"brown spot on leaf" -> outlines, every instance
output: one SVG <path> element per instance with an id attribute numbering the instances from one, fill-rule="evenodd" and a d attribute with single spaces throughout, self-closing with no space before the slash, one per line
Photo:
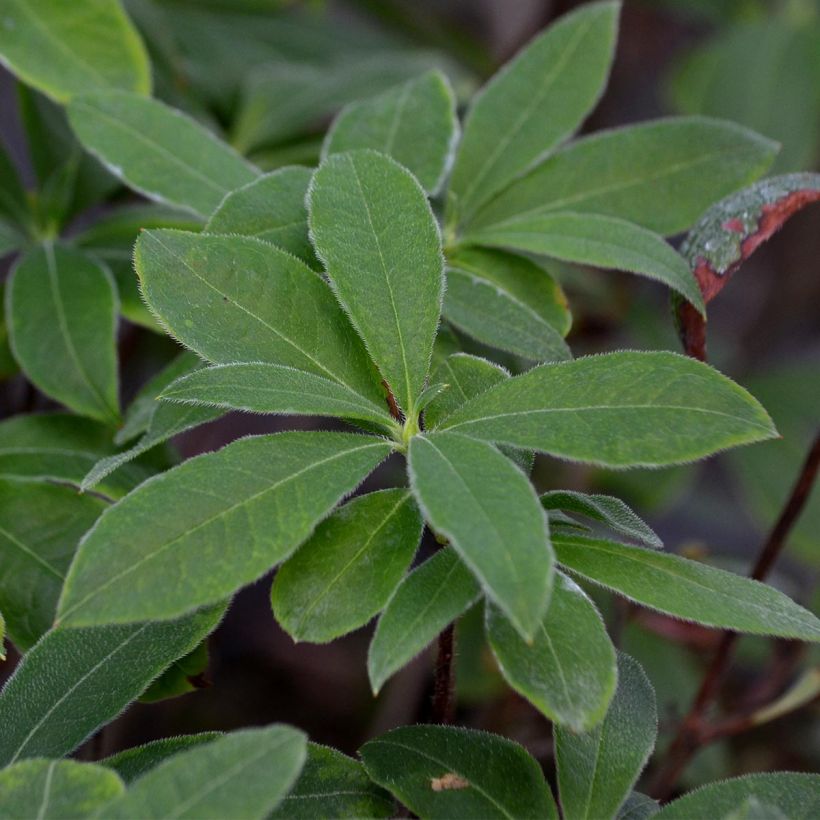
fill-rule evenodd
<path id="1" fill-rule="evenodd" d="M 470 785 L 469 781 L 454 773 L 449 772 L 438 778 L 431 778 L 431 787 L 433 791 L 437 792 L 449 790 L 458 790 L 468 788 Z"/>

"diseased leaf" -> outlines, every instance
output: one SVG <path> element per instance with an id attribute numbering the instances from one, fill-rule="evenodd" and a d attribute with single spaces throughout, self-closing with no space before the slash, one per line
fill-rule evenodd
<path id="1" fill-rule="evenodd" d="M 123 92 L 94 92 L 75 97 L 68 106 L 69 121 L 81 143 L 124 183 L 151 199 L 177 206 L 204 217 L 210 216 L 228 193 L 254 180 L 260 172 L 204 127 L 181 112 L 158 101 Z"/>
<path id="2" fill-rule="evenodd" d="M 449 168 L 458 134 L 458 126 L 454 93 L 445 75 L 436 69 L 370 99 L 351 103 L 341 111 L 325 137 L 322 153 L 323 157 L 355 149 L 373 149 L 390 156 L 413 173 L 427 192 L 432 195 L 438 191 Z"/>
<path id="3" fill-rule="evenodd" d="M 409 172 L 387 156 L 368 150 L 334 155 L 325 160 L 315 174 L 308 196 L 311 235 L 319 258 L 325 263 L 333 288 L 402 409 L 408 413 L 424 387 L 437 328 L 443 292 L 443 258 L 437 224 L 421 187 Z"/>
<path id="4" fill-rule="evenodd" d="M 487 636 L 502 673 L 509 684 L 555 724 L 564 725 L 574 732 L 589 730 L 602 720 L 615 691 L 617 677 L 616 668 L 616 654 L 600 615 L 594 605 L 576 583 L 560 573 L 554 585 L 548 610 L 535 631 L 531 642 L 525 642 L 502 613 L 490 604 L 487 608 Z"/>
<path id="5" fill-rule="evenodd" d="M 263 574 L 286 557 L 310 535 L 316 525 L 386 457 L 392 446 L 380 438 L 329 432 L 290 432 L 238 440 L 218 451 L 194 458 L 146 483 L 104 513 L 80 545 L 65 584 L 58 614 L 61 623 L 77 626 L 174 618 L 199 606 L 221 600 Z"/>
<path id="6" fill-rule="evenodd" d="M 559 725 L 555 726 L 555 746 L 561 806 L 565 815 L 578 820 L 592 820 L 596 818 L 616 816 L 630 794 L 654 747 L 658 726 L 658 718 L 654 690 L 644 671 L 636 661 L 627 655 L 618 653 L 618 687 L 603 722 L 589 732 L 575 733 Z"/>
<path id="7" fill-rule="evenodd" d="M 529 481 L 523 473 L 491 445 L 461 436 L 435 433 L 416 437 L 410 441 L 408 467 L 412 489 L 427 520 L 435 532 L 448 538 L 456 551 L 481 583 L 487 595 L 502 608 L 517 630 L 527 639 L 534 635 L 548 604 L 553 574 L 553 559 L 546 516 Z"/>
<path id="8" fill-rule="evenodd" d="M 168 758 L 172 757 L 180 752 L 196 746 L 209 743 L 221 736 L 220 732 L 204 732 L 196 734 L 177 736 L 154 741 L 122 751 L 103 759 L 101 764 L 115 771 L 127 783 L 132 782 Z"/>
<path id="9" fill-rule="evenodd" d="M 674 555 L 656 552 L 600 539 L 562 534 L 553 538 L 558 560 L 566 569 L 588 580 L 612 590 L 642 605 L 685 620 L 713 627 L 752 634 L 776 636 L 820 642 L 820 620 L 774 588 L 741 576 Z"/>
<path id="10" fill-rule="evenodd" d="M 553 211 L 569 211 L 618 217 L 663 235 L 676 234 L 688 229 L 711 203 L 753 181 L 767 169 L 776 154 L 777 144 L 735 123 L 707 118 L 693 117 L 663 119 L 600 132 L 574 142 L 549 158 L 523 178 L 516 181 L 475 216 L 473 230 L 498 226 L 512 219 L 530 218 Z"/>
<path id="11" fill-rule="evenodd" d="M 117 364 L 115 342 L 117 303 L 115 289 L 109 274 L 86 255 L 75 250 L 46 243 L 23 256 L 15 266 L 6 291 L 6 311 L 12 349 L 26 376 L 41 390 L 78 413 L 108 423 L 116 423 L 119 417 Z"/>
<path id="12" fill-rule="evenodd" d="M 560 457 L 617 468 L 631 466 L 658 466 L 690 461 L 729 447 L 775 437 L 776 433 L 763 407 L 743 389 L 705 364 L 673 353 L 623 351 L 557 364 L 546 364 L 499 383 L 457 409 L 438 428 L 519 447 L 533 448 Z"/>
<path id="13" fill-rule="evenodd" d="M 537 37 L 488 83 L 474 99 L 468 112 L 450 184 L 453 207 L 459 223 L 469 222 L 476 210 L 515 178 L 534 166 L 577 129 L 599 99 L 608 77 L 616 40 L 619 4 L 611 2 L 588 3 L 561 19 Z"/>
<path id="14" fill-rule="evenodd" d="M 364 495 L 346 504 L 318 526 L 313 535 L 278 571 L 272 589 L 272 606 L 277 621 L 296 640 L 323 643 L 363 626 L 384 607 L 409 567 L 420 541 L 423 523 L 409 490 L 393 489 Z"/>
<path id="15" fill-rule="evenodd" d="M 376 695 L 386 680 L 408 663 L 436 638 L 439 633 L 472 605 L 481 595 L 480 586 L 453 549 L 443 549 L 411 572 L 399 585 L 380 617 L 369 648 L 367 665 L 370 682 Z"/>
<path id="16" fill-rule="evenodd" d="M 117 88 L 147 94 L 151 92 L 151 71 L 147 53 L 137 32 L 126 15 L 119 0 L 72 0 L 71 4 L 56 0 L 8 0 L 3 5 L 3 23 L 0 27 L 0 61 L 23 81 L 61 103 L 80 93 L 97 88 Z"/>
<path id="17" fill-rule="evenodd" d="M 371 778 L 390 791 L 419 817 L 449 819 L 534 817 L 557 820 L 558 814 L 552 795 L 539 766 L 521 746 L 502 737 L 483 732 L 454 727 L 418 725 L 398 728 L 365 744 L 359 753 Z"/>
<path id="18" fill-rule="evenodd" d="M 0 724 L 4 727 L 0 739 L 0 767 L 31 757 L 46 756 L 57 757 L 70 753 L 101 726 L 113 719 L 147 687 L 151 681 L 175 660 L 188 652 L 216 627 L 225 609 L 224 604 L 203 610 L 176 621 L 83 629 L 55 629 L 46 634 L 24 657 L 0 694 Z"/>

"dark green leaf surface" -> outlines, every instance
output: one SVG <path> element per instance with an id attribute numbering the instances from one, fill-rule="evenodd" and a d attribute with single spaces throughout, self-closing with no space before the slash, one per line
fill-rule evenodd
<path id="1" fill-rule="evenodd" d="M 211 742 L 222 735 L 218 732 L 204 732 L 196 734 L 176 736 L 150 742 L 146 744 L 128 749 L 111 756 L 105 758 L 101 761 L 102 765 L 112 769 L 127 783 L 137 779 L 160 763 L 182 751 L 197 746 Z"/>
<path id="2" fill-rule="evenodd" d="M 316 525 L 388 455 L 391 444 L 374 437 L 325 432 L 294 432 L 241 439 L 215 452 L 194 458 L 146 483 L 107 511 L 81 543 L 65 584 L 58 615 L 60 621 L 75 626 L 172 618 L 202 605 L 219 601 L 263 574 L 286 557 L 310 535 Z"/>

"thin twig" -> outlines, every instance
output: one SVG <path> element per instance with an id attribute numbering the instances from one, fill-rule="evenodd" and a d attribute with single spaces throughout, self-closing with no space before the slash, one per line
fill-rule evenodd
<path id="1" fill-rule="evenodd" d="M 453 622 L 439 634 L 435 673 L 432 714 L 433 722 L 443 724 L 452 723 L 455 715 L 455 700 L 453 696 L 455 680 L 453 664 L 454 659 L 455 626 Z"/>

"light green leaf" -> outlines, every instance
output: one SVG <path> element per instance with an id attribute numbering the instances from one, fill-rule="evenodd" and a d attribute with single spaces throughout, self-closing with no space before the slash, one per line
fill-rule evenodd
<path id="1" fill-rule="evenodd" d="M 295 640 L 325 643 L 364 625 L 383 608 L 406 572 L 418 547 L 423 523 L 409 490 L 394 489 L 367 494 L 348 503 L 319 525 L 313 535 L 278 571 L 272 589 L 272 606 L 277 621 Z"/>
<path id="2" fill-rule="evenodd" d="M 109 423 L 116 423 L 119 419 L 117 366 L 115 340 L 118 307 L 114 285 L 108 273 L 82 252 L 48 243 L 25 254 L 14 267 L 6 293 L 6 312 L 12 349 L 26 376 L 41 390 L 76 412 Z"/>
<path id="3" fill-rule="evenodd" d="M 481 583 L 487 595 L 501 607 L 525 639 L 534 636 L 548 603 L 553 575 L 553 559 L 546 516 L 529 481 L 523 473 L 491 445 L 460 436 L 435 433 L 428 436 L 416 436 L 410 441 L 408 466 L 412 488 L 428 522 L 436 532 L 448 538 L 457 552 Z"/>
<path id="4" fill-rule="evenodd" d="M 371 778 L 390 791 L 417 816 L 430 819 L 465 820 L 476 818 L 539 818 L 557 820 L 558 814 L 552 795 L 539 766 L 521 746 L 500 736 L 456 727 L 419 725 L 399 728 L 365 744 L 359 753 Z"/>
<path id="5" fill-rule="evenodd" d="M 770 419 L 758 402 L 737 384 L 701 362 L 672 353 L 625 351 L 579 359 L 571 362 L 544 365 L 500 383 L 463 405 L 443 422 L 439 428 L 487 440 L 539 450 L 560 457 L 617 468 L 631 466 L 658 466 L 690 461 L 729 447 L 775 437 L 776 433 Z"/>
<path id="6" fill-rule="evenodd" d="M 221 736 L 220 732 L 204 732 L 196 734 L 185 735 L 156 740 L 140 746 L 130 748 L 105 758 L 99 762 L 103 765 L 114 770 L 126 783 L 130 783 L 143 775 L 165 760 L 183 751 L 196 746 L 209 743 Z"/>
<path id="7" fill-rule="evenodd" d="M 64 578 L 79 541 L 106 507 L 100 498 L 79 495 L 71 486 L 25 480 L 0 479 L 0 607 L 8 620 L 9 635 L 20 652 L 26 651 L 49 629 L 53 621 Z"/>
<path id="8" fill-rule="evenodd" d="M 55 629 L 46 634 L 25 656 L 0 694 L 0 767 L 11 764 L 20 759 L 39 756 L 60 756 L 70 753 L 97 729 L 114 718 L 175 660 L 188 652 L 216 627 L 225 609 L 222 605 L 198 612 L 177 621 L 84 629 Z"/>
<path id="9" fill-rule="evenodd" d="M 275 725 L 261 729 L 248 729 L 230 733 L 203 745 L 188 749 L 162 762 L 132 783 L 124 795 L 105 807 L 104 815 L 107 820 L 140 818 L 144 820 L 172 818 L 195 818 L 199 820 L 223 820 L 227 817 L 251 820 L 265 820 L 295 782 L 304 763 L 306 754 L 306 738 L 302 732 L 284 725 Z"/>
<path id="10" fill-rule="evenodd" d="M 750 798 L 755 798 L 762 804 L 776 808 L 791 820 L 812 820 L 820 810 L 820 775 L 785 772 L 748 775 L 706 785 L 668 804 L 653 816 L 659 820 L 689 820 L 694 817 L 721 817 L 737 810 Z"/>
<path id="11" fill-rule="evenodd" d="M 623 219 L 602 215 L 561 211 L 542 214 L 514 217 L 502 223 L 472 231 L 465 241 L 496 247 L 545 255 L 562 261 L 631 272 L 662 282 L 682 295 L 702 312 L 706 309 L 697 281 L 685 260 L 657 234 Z"/>
<path id="12" fill-rule="evenodd" d="M 602 720 L 616 688 L 616 654 L 601 618 L 593 603 L 575 583 L 563 574 L 558 574 L 547 611 L 535 631 L 534 640 L 528 643 L 523 640 L 506 617 L 494 606 L 487 606 L 487 636 L 502 673 L 510 685 L 525 697 L 550 720 L 575 732 L 588 730 Z"/>
<path id="13" fill-rule="evenodd" d="M 386 680 L 408 663 L 436 638 L 439 633 L 472 605 L 480 597 L 480 587 L 453 549 L 443 549 L 414 570 L 399 585 L 380 618 L 370 645 L 367 664 L 370 683 L 376 695 Z"/>
<path id="14" fill-rule="evenodd" d="M 355 149 L 373 149 L 390 156 L 413 173 L 427 193 L 433 196 L 439 189 L 449 168 L 458 135 L 458 126 L 454 93 L 446 77 L 439 70 L 432 70 L 374 98 L 352 103 L 342 110 L 326 135 L 322 151 L 322 157 Z"/>
<path id="15" fill-rule="evenodd" d="M 373 783 L 367 775 L 362 764 L 331 748 L 309 743 L 307 747 L 307 759 L 298 780 L 294 786 L 270 817 L 285 820 L 314 820 L 318 817 L 329 818 L 385 818 L 394 817 L 395 805 L 390 795 Z"/>
<path id="16" fill-rule="evenodd" d="M 541 502 L 546 510 L 559 510 L 583 516 L 604 524 L 614 531 L 650 548 L 663 549 L 663 543 L 654 531 L 644 522 L 620 499 L 605 495 L 580 493 L 571 491 L 551 491 L 541 495 Z"/>
<path id="17" fill-rule="evenodd" d="M 468 222 L 478 208 L 512 180 L 541 161 L 562 141 L 574 132 L 599 99 L 608 77 L 616 40 L 619 4 L 611 2 L 589 3 L 561 19 L 536 38 L 511 62 L 495 75 L 475 99 L 468 113 L 450 185 L 456 215 L 460 223 Z"/>
<path id="18" fill-rule="evenodd" d="M 147 94 L 151 92 L 151 76 L 149 60 L 141 39 L 125 13 L 119 0 L 73 0 L 69 4 L 58 0 L 7 0 L 3 5 L 3 19 L 0 28 L 0 61 L 23 81 L 61 103 L 78 93 L 101 88 L 116 88 Z"/>
<path id="19" fill-rule="evenodd" d="M 437 328 L 443 291 L 443 259 L 437 225 L 422 188 L 409 172 L 387 156 L 368 150 L 335 155 L 326 159 L 315 174 L 308 196 L 311 235 L 319 257 L 325 264 L 335 291 L 402 409 L 408 412 L 424 387 Z"/>
<path id="20" fill-rule="evenodd" d="M 116 773 L 103 766 L 69 760 L 55 760 L 37 759 L 18 763 L 0 772 L 0 819 L 5 820 L 15 820 L 35 817 L 39 820 L 82 820 L 96 815 L 97 811 L 124 792 L 124 785 Z"/>
<path id="21" fill-rule="evenodd" d="M 663 119 L 601 132 L 577 141 L 555 154 L 523 178 L 515 182 L 476 216 L 472 230 L 488 229 L 514 219 L 530 218 L 554 211 L 570 211 L 618 217 L 663 235 L 672 235 L 688 229 L 712 203 L 753 181 L 768 168 L 777 151 L 777 144 L 735 123 L 698 117 Z"/>
<path id="22" fill-rule="evenodd" d="M 182 377 L 164 389 L 160 398 L 169 402 L 266 413 L 316 415 L 353 419 L 374 423 L 390 430 L 396 426 L 385 406 L 379 407 L 344 385 L 321 376 L 291 367 L 261 363 L 239 363 L 213 366 Z"/>
<path id="23" fill-rule="evenodd" d="M 604 540 L 562 534 L 555 536 L 554 543 L 559 562 L 570 571 L 588 580 L 612 590 L 642 605 L 685 620 L 713 627 L 752 634 L 775 636 L 820 642 L 820 620 L 774 588 L 741 576 L 674 555 L 656 552 Z"/>
<path id="24" fill-rule="evenodd" d="M 214 211 L 228 193 L 254 180 L 260 172 L 204 127 L 181 112 L 158 101 L 123 92 L 97 92 L 75 97 L 69 104 L 68 113 L 71 126 L 84 146 L 128 186 L 152 199 L 181 207 L 206 218 Z"/>
<path id="25" fill-rule="evenodd" d="M 658 718 L 654 690 L 640 664 L 621 652 L 618 656 L 618 687 L 603 722 L 587 733 L 575 733 L 561 726 L 555 726 L 555 744 L 560 800 L 565 815 L 576 820 L 594 820 L 605 817 L 614 817 L 631 792 L 654 747 L 658 726 Z"/>
<path id="26" fill-rule="evenodd" d="M 269 242 L 296 256 L 312 268 L 319 268 L 308 234 L 306 201 L 306 194 L 313 172 L 310 168 L 294 166 L 282 168 L 263 176 L 228 194 L 210 218 L 205 229 L 206 233 L 235 234 L 255 237 Z"/>
<path id="27" fill-rule="evenodd" d="M 170 666 L 141 694 L 139 699 L 140 703 L 150 704 L 183 696 L 209 685 L 207 674 L 210 660 L 208 639 L 207 638 L 188 653 L 178 659 Z"/>
<path id="28" fill-rule="evenodd" d="M 378 375 L 326 282 L 295 257 L 265 242 L 249 237 L 206 235 L 167 231 L 150 231 L 143 234 L 135 247 L 135 263 L 146 301 L 172 335 L 213 363 L 264 362 L 289 366 L 329 378 L 383 407 L 384 397 Z"/>
<path id="29" fill-rule="evenodd" d="M 328 432 L 291 432 L 238 440 L 216 452 L 196 457 L 144 484 L 106 512 L 81 543 L 64 587 L 58 614 L 59 621 L 75 626 L 168 619 L 224 598 L 281 562 L 312 533 L 314 527 L 386 457 L 392 445 L 379 438 Z"/>

